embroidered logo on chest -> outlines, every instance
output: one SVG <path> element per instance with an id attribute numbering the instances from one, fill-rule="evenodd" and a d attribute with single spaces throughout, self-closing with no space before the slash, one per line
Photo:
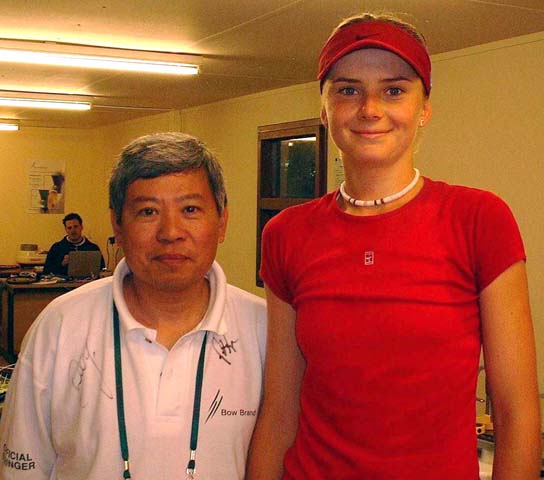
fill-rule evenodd
<path id="1" fill-rule="evenodd" d="M 374 264 L 375 255 L 374 251 L 365 251 L 364 254 L 364 264 L 365 266 L 369 266 Z"/>

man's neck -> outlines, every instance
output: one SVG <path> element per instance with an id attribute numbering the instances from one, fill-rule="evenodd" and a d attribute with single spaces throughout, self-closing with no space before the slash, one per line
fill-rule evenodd
<path id="1" fill-rule="evenodd" d="M 157 330 L 157 341 L 169 349 L 184 335 L 195 328 L 203 318 L 208 308 L 210 293 L 209 283 L 206 279 L 189 290 L 164 292 L 148 287 L 145 283 L 139 282 L 130 274 L 124 278 L 123 290 L 124 296 L 128 309 L 137 321 L 147 327 Z"/>
<path id="2" fill-rule="evenodd" d="M 80 245 L 84 243 L 85 239 L 85 237 L 84 236 L 78 237 L 80 238 L 76 240 L 72 240 L 69 236 L 67 236 L 65 237 L 68 242 L 75 245 Z"/>

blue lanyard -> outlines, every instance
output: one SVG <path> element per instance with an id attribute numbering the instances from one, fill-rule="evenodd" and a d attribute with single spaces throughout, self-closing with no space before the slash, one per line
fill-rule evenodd
<path id="1" fill-rule="evenodd" d="M 124 465 L 123 478 L 127 479 L 131 478 L 129 458 L 129 452 L 126 428 L 122 379 L 122 372 L 121 349 L 119 319 L 118 312 L 114 302 L 113 307 L 113 320 L 114 350 L 117 414 L 121 452 Z M 195 392 L 193 406 L 192 422 L 190 442 L 190 456 L 186 471 L 187 479 L 193 479 L 196 468 L 196 454 L 198 438 L 201 399 L 207 337 L 208 332 L 206 331 L 201 347 L 198 363 L 195 382 Z"/>

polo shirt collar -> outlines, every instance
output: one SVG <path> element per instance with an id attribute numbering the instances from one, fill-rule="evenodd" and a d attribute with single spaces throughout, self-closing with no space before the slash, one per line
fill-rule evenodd
<path id="1" fill-rule="evenodd" d="M 213 332 L 219 335 L 223 335 L 227 333 L 227 325 L 224 316 L 227 286 L 226 277 L 220 265 L 215 260 L 205 277 L 209 280 L 210 288 L 210 298 L 208 308 L 204 317 L 201 322 L 197 325 L 193 331 L 204 330 Z M 126 332 L 133 330 L 145 330 L 151 333 L 156 331 L 148 328 L 139 323 L 131 314 L 126 304 L 123 293 L 123 280 L 131 271 L 124 257 L 116 267 L 113 277 L 113 296 L 117 309 L 119 313 L 121 328 Z"/>

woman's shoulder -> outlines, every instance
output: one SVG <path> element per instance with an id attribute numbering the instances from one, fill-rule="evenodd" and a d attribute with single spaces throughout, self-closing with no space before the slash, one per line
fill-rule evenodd
<path id="1" fill-rule="evenodd" d="M 497 194 L 489 190 L 466 185 L 452 184 L 442 181 L 425 178 L 428 184 L 428 188 L 431 198 L 440 199 L 458 204 L 460 203 L 466 206 L 471 205 L 478 205 L 491 203 L 500 204 L 506 203 Z"/>
<path id="2" fill-rule="evenodd" d="M 329 213 L 333 202 L 335 201 L 335 196 L 336 192 L 330 192 L 321 197 L 310 200 L 303 203 L 285 208 L 275 215 L 266 225 L 267 228 L 288 228 L 294 225 L 302 225 Z"/>

